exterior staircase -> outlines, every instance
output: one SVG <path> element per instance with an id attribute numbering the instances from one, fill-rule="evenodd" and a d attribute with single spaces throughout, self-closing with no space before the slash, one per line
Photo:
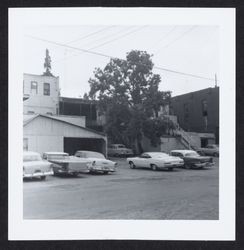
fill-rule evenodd
<path id="1" fill-rule="evenodd" d="M 177 129 L 173 132 L 177 135 L 178 135 L 181 141 L 181 142 L 185 147 L 186 148 L 190 150 L 197 150 L 198 147 L 197 144 L 194 140 L 194 139 L 189 136 L 188 133 L 183 130 L 183 129 L 178 126 L 177 125 Z"/>
<path id="2" fill-rule="evenodd" d="M 173 115 L 162 115 L 165 117 L 170 120 L 174 125 L 175 129 L 174 129 L 172 134 L 176 136 L 180 139 L 181 144 L 187 149 L 192 150 L 197 150 L 199 147 L 197 142 L 185 131 L 180 127 L 177 121 L 177 117 Z"/>

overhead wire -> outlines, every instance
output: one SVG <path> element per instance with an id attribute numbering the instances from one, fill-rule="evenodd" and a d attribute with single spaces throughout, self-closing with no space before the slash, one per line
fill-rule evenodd
<path id="1" fill-rule="evenodd" d="M 155 43 L 153 43 L 155 44 L 151 46 L 154 47 L 155 47 L 155 45 L 159 44 L 160 42 L 166 38 L 175 30 L 177 26 L 173 26 L 172 30 L 171 28 L 170 31 L 166 33 L 167 34 L 159 38 L 159 40 Z M 158 50 L 154 53 L 156 54 Z"/>
<path id="2" fill-rule="evenodd" d="M 83 51 L 82 52 L 91 54 L 104 57 L 111 59 L 119 59 L 121 58 L 116 57 L 112 56 L 102 53 L 90 50 L 78 48 L 76 47 L 64 44 L 53 41 L 48 40 L 29 35 L 24 35 L 26 36 L 33 39 L 38 40 L 49 43 L 68 48 L 79 51 Z M 169 72 L 183 75 L 197 78 L 207 80 L 214 81 L 217 79 L 213 78 L 210 78 L 197 75 L 186 73 L 178 71 L 165 68 L 156 66 L 154 66 L 154 68 L 160 70 Z M 125 60 L 123 59 L 121 59 L 121 60 Z"/>
<path id="3" fill-rule="evenodd" d="M 69 44 L 82 40 L 94 35 L 102 32 L 103 31 L 107 30 L 113 27 L 116 27 L 116 25 L 112 25 L 114 26 L 109 26 L 98 30 L 94 32 L 88 34 L 79 38 L 78 38 L 66 43 L 67 44 Z"/>
<path id="4" fill-rule="evenodd" d="M 69 55 L 71 56 L 61 58 L 55 61 L 57 63 L 61 61 L 66 60 L 68 58 L 72 58 L 77 56 L 81 53 L 76 53 L 72 55 Z M 84 46 L 88 45 L 92 43 L 96 43 L 96 42 L 101 40 L 102 39 L 107 38 L 107 35 L 106 35 L 102 37 L 92 41 L 93 42 L 90 42 L 82 45 Z M 122 31 L 127 30 L 128 32 L 128 27 L 124 29 L 123 29 L 118 32 L 117 30 L 117 32 L 112 34 L 112 36 L 117 35 L 119 33 L 124 32 Z M 97 45 L 95 46 L 101 46 L 99 45 L 101 44 Z M 90 50 L 89 48 L 88 50 Z"/>
<path id="5" fill-rule="evenodd" d="M 99 45 L 93 47 L 87 50 L 92 50 L 103 46 L 107 44 L 115 41 L 131 34 L 137 32 L 142 29 L 148 26 L 146 25 L 141 27 L 140 27 L 132 31 L 128 32 L 127 33 L 120 36 L 116 38 L 110 40 Z"/>
<path id="6" fill-rule="evenodd" d="M 175 39 L 164 46 L 159 50 L 166 48 L 170 46 L 174 43 L 179 40 L 187 34 L 191 32 L 192 30 L 196 28 L 196 26 L 192 26 L 192 27 L 184 32 L 179 36 Z"/>

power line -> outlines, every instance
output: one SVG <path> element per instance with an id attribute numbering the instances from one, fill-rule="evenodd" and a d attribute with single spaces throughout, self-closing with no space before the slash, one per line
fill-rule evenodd
<path id="1" fill-rule="evenodd" d="M 71 41 L 65 44 L 69 44 L 85 39 L 86 38 L 102 32 L 103 31 L 104 31 L 113 27 L 115 27 L 115 25 L 107 27 L 106 27 L 98 30 L 94 32 L 90 33 L 86 35 Z"/>
<path id="2" fill-rule="evenodd" d="M 161 48 L 160 50 L 168 47 L 174 43 L 179 40 L 187 34 L 191 32 L 192 30 L 196 28 L 196 26 L 194 26 L 192 27 L 186 31 L 184 32 L 174 40 L 169 43 Z"/>
<path id="3" fill-rule="evenodd" d="M 105 54 L 89 50 L 79 48 L 64 44 L 48 40 L 36 37 L 30 35 L 26 35 L 26 36 L 36 40 L 38 40 L 49 43 L 68 48 L 84 52 L 84 53 L 88 53 L 104 57 L 111 59 L 118 59 L 120 58 L 115 57 Z M 182 72 L 174 70 L 166 69 L 168 68 L 158 67 L 156 66 L 153 68 L 169 72 L 183 75 L 197 78 L 206 80 L 215 81 L 215 79 L 213 78 L 209 78 L 192 74 Z M 122 60 L 124 60 L 125 59 L 120 59 Z"/>
<path id="4" fill-rule="evenodd" d="M 173 73 L 175 73 L 183 75 L 192 77 L 202 79 L 211 81 L 215 81 L 215 79 L 213 78 L 209 78 L 197 75 L 186 73 L 178 71 L 168 69 L 160 67 L 154 66 L 155 69 L 157 69 Z"/>
<path id="5" fill-rule="evenodd" d="M 140 27 L 135 30 L 128 32 L 116 38 L 110 40 L 101 44 L 96 46 L 89 49 L 87 50 L 90 50 L 98 48 L 103 46 L 107 44 L 122 38 L 138 31 L 146 27 L 147 25 Z"/>
<path id="6" fill-rule="evenodd" d="M 72 58 L 78 56 L 80 52 L 79 53 L 75 53 L 75 54 L 64 58 L 63 56 L 62 58 L 55 61 L 56 63 L 67 59 L 68 58 Z M 105 39 L 103 38 L 107 38 L 107 34 L 106 36 L 101 37 L 98 39 L 94 40 L 91 42 L 85 44 L 82 46 L 90 45 L 92 43 L 97 43 L 95 42 Z M 118 35 L 116 34 L 121 33 L 121 31 L 115 33 L 113 33 L 112 36 L 114 35 Z M 91 48 L 92 49 L 87 49 L 89 50 L 93 49 Z M 125 29 L 128 30 L 128 28 Z M 123 31 L 125 30 L 124 28 Z M 98 46 L 100 45 L 95 45 Z"/>
<path id="7" fill-rule="evenodd" d="M 166 33 L 167 34 L 161 37 L 160 38 L 156 43 L 155 42 L 153 46 L 155 46 L 157 44 L 158 44 L 172 33 L 176 28 L 176 26 L 173 26 L 173 27 L 170 31 Z M 155 54 L 161 49 L 159 49 L 153 54 Z"/>

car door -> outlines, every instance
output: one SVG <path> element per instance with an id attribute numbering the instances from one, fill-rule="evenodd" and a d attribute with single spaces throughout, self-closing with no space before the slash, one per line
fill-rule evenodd
<path id="1" fill-rule="evenodd" d="M 140 165 L 140 166 L 146 168 L 150 168 L 151 160 L 151 158 L 149 154 L 144 153 L 139 157 Z"/>

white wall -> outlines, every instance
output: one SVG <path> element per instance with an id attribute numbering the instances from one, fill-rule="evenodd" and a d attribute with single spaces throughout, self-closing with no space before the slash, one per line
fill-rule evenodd
<path id="1" fill-rule="evenodd" d="M 158 152 L 164 152 L 168 153 L 172 150 L 177 149 L 185 149 L 184 145 L 181 143 L 179 138 L 171 137 L 161 137 L 161 144 L 155 147 L 154 147 L 150 144 L 150 140 L 148 138 L 144 137 L 142 141 L 143 145 L 143 147 L 144 151 L 153 152 L 153 151 Z"/>
<path id="2" fill-rule="evenodd" d="M 23 89 L 23 93 L 24 97 L 29 96 L 29 99 L 25 100 L 23 104 L 24 106 L 24 114 L 28 114 L 28 111 L 32 111 L 36 113 L 43 114 L 50 112 L 53 114 L 57 114 L 57 110 L 59 106 L 59 77 L 45 76 L 42 75 L 24 74 Z M 50 96 L 44 95 L 44 83 L 49 83 L 50 85 Z M 31 82 L 33 81 L 37 82 L 37 93 L 32 93 L 31 90 Z"/>
<path id="3" fill-rule="evenodd" d="M 104 139 L 105 143 L 105 147 L 107 147 L 107 140 L 106 136 L 101 135 L 81 127 L 74 126 L 70 124 L 60 121 L 55 120 L 51 118 L 39 116 L 34 119 L 24 126 L 23 131 L 23 139 L 28 138 L 28 151 L 35 151 L 41 153 L 48 151 L 64 151 L 63 139 L 64 137 L 89 138 L 97 138 Z M 106 155 L 106 149 L 105 152 Z"/>
<path id="4" fill-rule="evenodd" d="M 64 147 L 63 144 L 63 137 L 61 136 L 46 136 L 28 135 L 24 135 L 24 139 L 27 139 L 28 141 L 28 151 L 30 151 L 39 152 L 41 155 L 43 152 L 52 151 L 57 151 L 62 152 Z"/>

